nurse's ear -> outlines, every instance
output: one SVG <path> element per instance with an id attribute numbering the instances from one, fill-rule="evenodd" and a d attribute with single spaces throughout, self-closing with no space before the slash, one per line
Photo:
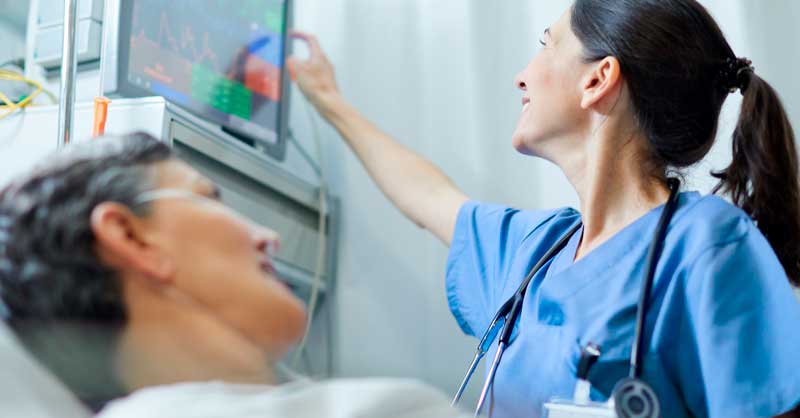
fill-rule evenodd
<path id="1" fill-rule="evenodd" d="M 143 220 L 130 210 L 127 206 L 113 202 L 104 202 L 95 207 L 92 211 L 90 221 L 95 240 L 95 252 L 103 264 L 119 273 L 121 277 L 138 277 L 165 285 L 173 280 L 175 266 L 163 251 L 148 237 L 147 228 Z"/>
<path id="2" fill-rule="evenodd" d="M 581 104 L 581 108 L 585 110 L 593 109 L 599 113 L 606 115 L 609 114 L 616 104 L 622 92 L 623 80 L 619 61 L 614 57 L 607 57 L 599 61 L 591 63 L 588 67 L 587 72 L 581 80 L 581 87 L 582 93 Z"/>

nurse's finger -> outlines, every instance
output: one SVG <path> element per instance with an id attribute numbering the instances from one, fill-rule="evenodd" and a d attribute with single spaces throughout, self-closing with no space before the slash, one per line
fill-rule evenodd
<path id="1" fill-rule="evenodd" d="M 309 33 L 295 30 L 289 31 L 289 36 L 294 39 L 298 39 L 304 41 L 307 45 L 309 49 L 309 61 L 317 61 L 326 57 L 316 36 Z"/>
<path id="2" fill-rule="evenodd" d="M 298 61 L 295 57 L 289 57 L 288 56 L 286 65 L 289 73 L 290 78 L 293 82 L 297 80 L 297 74 L 298 66 L 300 65 Z"/>

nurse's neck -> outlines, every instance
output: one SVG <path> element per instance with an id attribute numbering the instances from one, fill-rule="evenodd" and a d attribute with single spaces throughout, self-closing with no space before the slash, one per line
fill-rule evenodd
<path id="1" fill-rule="evenodd" d="M 598 118 L 587 132 L 591 132 L 581 147 L 569 160 L 560 165 L 576 190 L 580 200 L 580 211 L 583 223 L 583 233 L 575 257 L 576 262 L 612 237 L 621 230 L 668 200 L 669 190 L 667 186 L 651 176 L 646 175 L 643 165 L 646 154 L 646 138 L 640 135 L 630 119 L 613 116 Z"/>

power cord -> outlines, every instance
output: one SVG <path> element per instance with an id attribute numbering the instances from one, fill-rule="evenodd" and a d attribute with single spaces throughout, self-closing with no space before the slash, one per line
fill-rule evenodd
<path id="1" fill-rule="evenodd" d="M 319 211 L 318 226 L 319 230 L 315 271 L 307 307 L 308 319 L 304 336 L 296 350 L 292 364 L 296 368 L 302 356 L 307 355 L 308 339 L 319 301 L 319 295 L 322 284 L 322 275 L 326 265 L 327 247 L 326 232 L 327 228 L 328 196 L 327 178 L 322 161 L 322 145 L 316 120 L 307 101 L 303 103 L 312 129 L 312 137 L 314 141 L 316 154 L 316 163 L 300 142 L 299 142 L 290 131 L 289 138 L 302 156 L 316 173 L 319 181 Z"/>
<path id="2" fill-rule="evenodd" d="M 32 104 L 33 100 L 43 92 L 55 103 L 57 100 L 54 94 L 42 86 L 40 82 L 24 77 L 21 73 L 1 68 L 15 62 L 13 60 L 0 66 L 0 80 L 24 83 L 34 87 L 34 91 L 30 94 L 17 101 L 12 100 L 5 94 L 0 91 L 0 100 L 3 104 L 0 108 L 6 110 L 0 114 L 0 120 L 7 118 L 12 114 Z"/>
<path id="3" fill-rule="evenodd" d="M 303 159 L 305 160 L 315 173 L 318 179 L 321 178 L 322 175 L 320 167 L 313 159 L 310 154 L 305 148 L 296 138 L 293 133 L 294 132 L 289 128 L 288 135 L 288 139 L 295 147 Z"/>

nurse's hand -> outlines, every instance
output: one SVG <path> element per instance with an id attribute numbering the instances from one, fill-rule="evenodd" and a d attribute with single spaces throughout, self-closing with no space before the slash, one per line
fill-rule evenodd
<path id="1" fill-rule="evenodd" d="M 303 41 L 308 45 L 309 57 L 306 61 L 290 56 L 287 61 L 287 67 L 290 75 L 305 96 L 325 118 L 329 117 L 331 111 L 337 107 L 338 102 L 342 100 L 335 77 L 334 68 L 321 48 L 317 38 L 313 35 L 298 31 L 291 31 L 289 37 Z"/>
<path id="2" fill-rule="evenodd" d="M 305 41 L 308 45 L 310 54 L 306 61 L 292 57 L 286 62 L 290 73 L 300 89 L 323 117 L 334 126 L 355 153 L 379 187 L 398 209 L 416 224 L 430 231 L 443 242 L 449 246 L 460 207 L 468 199 L 440 169 L 410 149 L 402 145 L 368 120 L 342 97 L 337 86 L 333 67 L 314 36 L 301 32 L 292 32 L 291 37 Z"/>

